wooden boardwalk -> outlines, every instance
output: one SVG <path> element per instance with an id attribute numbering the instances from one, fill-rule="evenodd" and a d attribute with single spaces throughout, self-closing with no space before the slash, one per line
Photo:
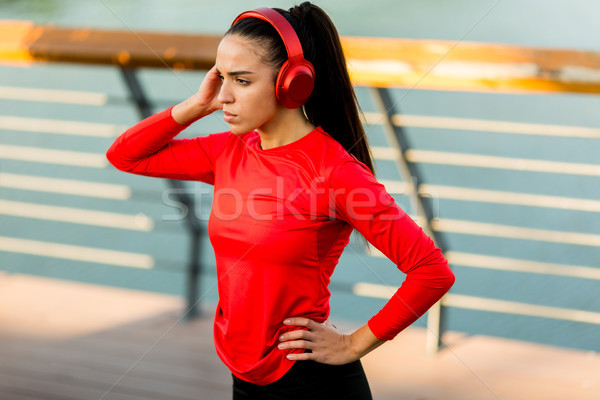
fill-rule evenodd
<path id="1" fill-rule="evenodd" d="M 230 373 L 219 361 L 214 351 L 211 332 L 212 314 L 207 310 L 204 317 L 189 323 L 180 322 L 183 301 L 177 297 L 22 275 L 0 274 L 0 400 L 25 400 L 42 399 L 63 400 L 230 399 Z M 450 345 L 436 357 L 424 357 L 424 331 L 412 327 L 363 359 L 376 399 L 435 400 L 547 400 L 558 399 L 596 400 L 600 398 L 600 355 L 508 340 L 451 333 L 444 338 Z M 344 329 L 353 329 L 352 325 L 335 322 Z"/>

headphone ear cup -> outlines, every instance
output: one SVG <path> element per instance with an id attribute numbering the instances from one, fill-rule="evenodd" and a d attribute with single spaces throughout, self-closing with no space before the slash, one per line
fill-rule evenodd
<path id="1" fill-rule="evenodd" d="M 287 60 L 281 68 L 278 74 L 276 86 L 276 95 L 278 100 L 284 107 L 292 109 L 302 106 L 308 99 L 313 91 L 315 75 L 314 68 L 311 63 L 305 60 L 301 62 L 294 62 Z"/>

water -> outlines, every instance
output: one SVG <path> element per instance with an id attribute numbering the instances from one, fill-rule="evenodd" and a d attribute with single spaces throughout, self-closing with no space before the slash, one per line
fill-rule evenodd
<path id="1" fill-rule="evenodd" d="M 475 41 L 600 51 L 599 4 L 596 0 L 552 1 L 531 0 L 526 2 L 511 0 L 396 1 L 331 0 L 317 3 L 329 13 L 341 35 L 441 39 L 455 41 Z M 29 20 L 66 26 L 197 33 L 223 33 L 239 12 L 262 6 L 291 7 L 295 2 L 230 1 L 224 2 L 189 0 L 162 1 L 152 0 L 0 0 L 0 18 Z M 140 252 L 149 252 L 159 261 L 153 271 L 99 269 L 73 261 L 47 260 L 40 269 L 37 257 L 3 253 L 1 269 L 177 294 L 181 293 L 186 238 L 180 225 L 163 222 L 148 244 L 142 234 L 119 235 L 107 230 L 92 228 L 58 232 L 62 240 L 84 245 L 100 238 L 107 247 L 126 249 L 123 242 Z M 412 114 L 600 127 L 600 96 L 572 95 L 530 96 L 394 90 L 400 112 Z M 1 114 L 98 121 L 129 125 L 138 118 L 133 108 L 122 100 L 126 93 L 115 68 L 52 65 L 27 69 L 0 67 L 0 86 L 26 86 L 107 92 L 112 98 L 107 107 L 97 108 L 0 101 Z M 600 147 L 599 140 L 530 137 L 412 128 L 406 131 L 416 148 L 587 163 L 596 163 Z M 458 293 L 600 312 L 597 281 L 456 268 Z M 482 187 L 488 189 L 600 199 L 599 178 L 475 170 L 424 165 L 421 170 L 426 183 Z M 597 326 L 450 309 L 448 328 L 463 331 L 504 336 L 599 351 Z M 442 218 L 459 218 L 518 226 L 600 234 L 600 223 L 596 214 L 446 201 L 438 211 Z M 514 240 L 449 234 L 448 241 L 452 250 L 599 268 L 600 249 L 535 242 L 526 245 Z M 85 171 L 64 167 L 53 167 L 52 174 L 72 179 L 95 180 L 127 184 L 135 189 L 134 201 L 127 206 L 129 214 L 142 211 L 159 221 L 166 213 L 159 200 L 165 185 L 158 181 L 99 171 Z M 358 280 L 378 283 L 401 284 L 402 278 L 388 260 L 367 258 L 356 245 L 343 254 L 334 284 L 339 288 Z M 200 82 L 202 74 L 146 70 L 139 74 L 158 109 L 189 96 Z M 56 140 L 45 135 L 2 132 L 2 143 L 43 145 L 52 148 L 101 151 L 111 143 L 109 139 Z M 364 319 L 384 303 L 375 299 L 360 299 L 342 290 L 335 293 L 332 308 L 337 316 Z M 25 222 L 21 219 L 2 216 L 1 235 L 25 236 L 35 231 L 35 239 L 52 241 L 57 236 L 55 222 Z M 113 210 L 118 204 L 46 194 L 35 199 L 40 203 Z M 3 160 L 0 166 L 3 172 L 43 175 L 33 164 Z M 210 268 L 204 282 L 205 300 L 215 301 L 214 272 Z M 392 164 L 377 162 L 378 174 L 387 179 L 397 178 Z M 366 112 L 374 109 L 365 91 L 359 87 L 359 97 Z M 2 189 L 3 199 L 19 200 L 24 195 L 18 191 Z M 211 120 L 202 129 L 223 129 L 221 121 Z M 369 132 L 373 144 L 383 137 L 376 128 Z M 213 262 L 210 251 L 203 252 L 205 265 Z M 168 243 L 169 251 L 160 250 Z"/>

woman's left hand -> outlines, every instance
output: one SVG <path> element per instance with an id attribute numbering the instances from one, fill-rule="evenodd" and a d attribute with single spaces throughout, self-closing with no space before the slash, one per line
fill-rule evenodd
<path id="1" fill-rule="evenodd" d="M 286 356 L 291 360 L 313 360 L 320 363 L 336 365 L 346 364 L 354 361 L 360 358 L 359 354 L 353 351 L 353 339 L 351 335 L 346 335 L 339 332 L 328 319 L 323 324 L 307 318 L 300 317 L 285 319 L 284 324 L 290 326 L 298 326 L 307 328 L 307 330 L 302 329 L 290 331 L 281 335 L 279 339 L 281 343 L 277 347 L 282 350 L 289 349 L 308 349 L 312 352 L 298 353 L 291 353 Z"/>

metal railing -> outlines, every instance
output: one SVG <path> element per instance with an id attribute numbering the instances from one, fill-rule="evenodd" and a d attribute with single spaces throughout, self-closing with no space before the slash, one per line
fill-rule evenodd
<path id="1" fill-rule="evenodd" d="M 392 158 L 403 177 L 403 193 L 410 197 L 422 227 L 445 253 L 451 265 L 559 275 L 578 278 L 600 280 L 600 273 L 596 268 L 564 266 L 455 252 L 445 246 L 443 232 L 460 230 L 456 224 L 450 228 L 441 221 L 435 221 L 432 208 L 422 197 L 432 191 L 423 182 L 419 166 L 419 153 L 410 148 L 403 127 L 423 123 L 418 117 L 402 116 L 391 98 L 390 89 L 396 88 L 513 93 L 561 93 L 600 94 L 600 53 L 568 50 L 530 48 L 492 44 L 422 40 L 343 37 L 343 44 L 354 85 L 368 86 L 377 109 L 377 116 L 367 114 L 367 121 L 376 119 L 383 127 L 388 141 L 394 150 Z M 220 37 L 208 35 L 190 35 L 142 32 L 114 31 L 37 26 L 28 22 L 0 22 L 0 60 L 18 64 L 45 62 L 88 63 L 118 66 L 142 118 L 151 115 L 149 100 L 136 76 L 136 68 L 170 68 L 196 70 L 206 70 L 212 66 Z M 427 350 L 431 354 L 438 350 L 443 332 L 444 307 L 451 307 L 517 314 L 600 324 L 600 313 L 543 306 L 449 293 L 429 311 Z M 186 222 L 190 237 L 190 257 L 188 275 L 188 306 L 191 316 L 195 315 L 199 266 L 199 239 L 203 232 L 196 219 L 189 217 Z M 429 118 L 425 126 L 458 124 L 464 129 L 508 129 L 509 123 L 441 118 Z M 506 193 L 473 190 L 466 194 L 455 188 L 445 188 L 448 198 L 470 197 L 494 203 Z M 352 289 L 356 294 L 374 297 L 389 298 L 389 292 L 381 285 L 358 283 Z M 590 137 L 600 137 L 596 130 L 581 128 L 556 134 Z M 543 196 L 511 196 L 511 201 L 543 203 Z M 599 209 L 600 205 L 589 201 L 584 204 L 571 199 L 579 207 Z M 181 202 L 194 209 L 193 198 L 184 196 L 178 191 Z M 520 130 L 535 132 L 534 124 L 520 124 Z M 507 230 L 504 237 L 519 236 L 519 232 Z M 179 181 L 168 181 L 172 187 L 179 187 Z"/>
<path id="2" fill-rule="evenodd" d="M 198 221 L 194 212 L 186 214 L 184 222 L 189 235 L 189 253 L 187 287 L 187 306 L 185 316 L 186 319 L 192 319 L 199 315 L 198 292 L 199 280 L 201 272 L 200 258 L 201 244 L 201 238 L 204 233 L 204 228 Z M 120 70 L 123 78 L 135 104 L 141 119 L 145 119 L 153 114 L 151 104 L 136 74 L 136 69 L 121 66 Z M 172 189 L 176 189 L 173 193 L 179 202 L 185 206 L 188 210 L 195 210 L 196 208 L 194 197 L 185 190 L 182 182 L 177 180 L 167 179 L 168 184 Z"/>

